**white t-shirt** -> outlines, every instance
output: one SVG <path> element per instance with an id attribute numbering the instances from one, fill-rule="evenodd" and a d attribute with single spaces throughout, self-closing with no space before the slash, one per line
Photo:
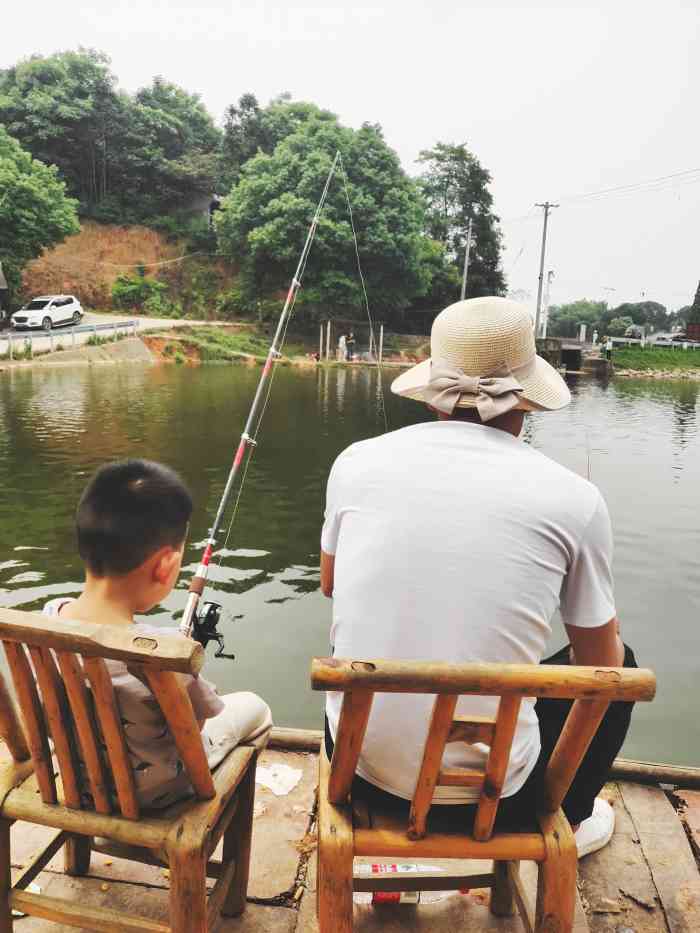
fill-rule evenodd
<path id="1" fill-rule="evenodd" d="M 466 662 L 538 663 L 543 657 L 552 617 L 559 606 L 565 623 L 582 627 L 599 627 L 615 616 L 611 568 L 612 537 L 607 507 L 596 487 L 516 438 L 496 428 L 455 421 L 439 421 L 412 426 L 352 445 L 337 458 L 329 478 L 321 549 L 335 557 L 331 643 L 335 657 L 359 659 L 403 659 Z M 434 696 L 376 693 L 357 772 L 376 786 L 406 799 L 412 797 L 424 746 Z M 522 702 L 503 793 L 510 797 L 522 786 L 538 758 L 540 741 L 533 699 Z M 487 746 L 450 743 L 445 750 L 444 767 L 484 767 Z M 456 710 L 459 715 L 495 715 L 498 698 L 461 697 Z M 478 797 L 474 788 L 438 787 L 435 803 L 461 803 Z M 335 739 L 342 695 L 330 692 L 325 705 L 332 734 Z"/>

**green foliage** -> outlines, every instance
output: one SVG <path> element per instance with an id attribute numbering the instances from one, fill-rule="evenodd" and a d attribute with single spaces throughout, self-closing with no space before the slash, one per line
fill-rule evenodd
<path id="1" fill-rule="evenodd" d="M 335 115 L 310 103 L 290 101 L 289 95 L 280 95 L 265 108 L 261 108 L 255 95 L 247 92 L 239 100 L 237 105 L 232 105 L 226 109 L 220 155 L 219 188 L 226 192 L 239 182 L 243 165 L 259 152 L 272 154 L 277 144 L 312 120 L 324 120 L 335 123 Z"/>
<path id="2" fill-rule="evenodd" d="M 591 328 L 597 328 L 602 336 L 606 329 L 601 324 L 608 312 L 608 307 L 606 303 L 582 299 L 568 304 L 552 305 L 549 310 L 548 327 L 548 335 L 555 337 L 574 337 L 578 335 L 579 325 L 585 323 Z"/>
<path id="3" fill-rule="evenodd" d="M 456 300 L 459 296 L 469 218 L 473 224 L 467 288 L 467 297 L 505 293 L 505 282 L 500 263 L 502 235 L 498 227 L 499 218 L 492 212 L 493 199 L 489 189 L 491 176 L 464 144 L 439 143 L 431 149 L 421 152 L 419 159 L 426 167 L 420 179 L 421 188 L 427 204 L 426 231 L 431 238 L 443 244 L 448 261 L 459 271 L 452 276 L 449 299 Z"/>
<path id="4" fill-rule="evenodd" d="M 615 336 L 623 335 L 626 328 L 633 324 L 644 327 L 647 334 L 669 329 L 673 322 L 673 315 L 669 315 L 664 305 L 651 301 L 624 303 L 614 308 L 608 306 L 606 302 L 591 301 L 583 299 L 571 303 L 551 306 L 549 313 L 548 335 L 552 336 L 577 337 L 579 324 L 584 323 L 589 326 L 589 333 L 596 328 L 601 336 L 608 334 Z M 621 331 L 620 320 L 624 320 L 625 324 Z"/>
<path id="5" fill-rule="evenodd" d="M 688 313 L 686 324 L 700 324 L 700 282 L 698 285 L 693 303 Z"/>
<path id="6" fill-rule="evenodd" d="M 154 313 L 154 309 L 160 305 L 166 286 L 162 283 L 139 274 L 135 275 L 124 274 L 117 277 L 112 288 L 112 304 L 116 307 L 126 309 L 146 309 L 150 301 L 152 309 L 149 313 Z"/>
<path id="7" fill-rule="evenodd" d="M 43 57 L 37 55 L 0 73 L 0 121 L 37 159 L 57 166 L 71 195 L 79 199 L 82 212 L 104 222 L 135 223 L 181 206 L 199 193 L 210 193 L 216 171 L 220 134 L 198 97 L 158 77 L 133 97 L 119 91 L 104 53 L 82 49 Z"/>
<path id="8" fill-rule="evenodd" d="M 241 285 L 246 303 L 253 308 L 263 296 L 286 289 L 336 150 L 340 149 L 348 176 L 348 190 L 358 236 L 359 251 L 374 312 L 384 316 L 401 309 L 429 289 L 428 275 L 420 263 L 423 219 L 422 201 L 415 185 L 403 172 L 396 154 L 385 144 L 379 127 L 366 125 L 356 132 L 325 118 L 312 117 L 279 144 L 271 156 L 260 152 L 244 165 L 239 183 L 224 201 L 215 219 L 222 253 L 241 262 Z M 297 315 L 310 323 L 320 316 L 361 314 L 363 302 L 345 193 L 340 177 L 334 178 L 319 225 L 306 272 L 305 285 L 297 301 Z"/>
<path id="9" fill-rule="evenodd" d="M 666 307 L 658 302 L 650 301 L 641 301 L 643 302 L 623 303 L 614 309 L 614 317 L 628 317 L 633 324 L 644 327 L 647 334 L 658 330 L 663 331 L 668 329 L 669 323 L 668 313 Z"/>
<path id="10" fill-rule="evenodd" d="M 54 245 L 79 230 L 75 202 L 66 196 L 64 183 L 59 180 L 56 170 L 35 160 L 0 125 L 0 257 L 10 290 L 14 293 L 19 287 L 22 269 L 26 263 L 40 255 L 43 250 Z"/>
<path id="11" fill-rule="evenodd" d="M 623 336 L 628 328 L 634 323 L 631 317 L 626 316 L 612 318 L 607 324 L 606 333 L 611 336 Z"/>
<path id="12" fill-rule="evenodd" d="M 636 347 L 615 347 L 613 351 L 613 363 L 617 369 L 631 369 L 641 371 L 681 371 L 693 369 L 700 370 L 700 350 L 694 349 L 683 350 L 682 347 L 671 348 L 648 346 L 644 348 Z"/>

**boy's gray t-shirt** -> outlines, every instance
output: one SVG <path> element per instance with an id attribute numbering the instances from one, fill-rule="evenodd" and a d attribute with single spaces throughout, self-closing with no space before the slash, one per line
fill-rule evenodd
<path id="1" fill-rule="evenodd" d="M 113 660 L 105 660 L 112 681 L 131 760 L 139 803 L 147 807 L 163 808 L 194 793 L 175 744 L 159 706 L 148 687 L 128 671 L 126 664 Z M 192 704 L 195 716 L 199 720 L 213 718 L 223 711 L 224 705 L 213 685 L 200 676 L 195 677 L 184 675 L 186 688 Z M 61 608 L 72 600 L 58 597 L 44 605 L 43 614 L 58 619 Z M 164 629 L 136 623 L 134 633 L 153 636 L 162 634 Z M 208 757 L 212 751 L 212 742 L 202 732 L 202 742 Z"/>

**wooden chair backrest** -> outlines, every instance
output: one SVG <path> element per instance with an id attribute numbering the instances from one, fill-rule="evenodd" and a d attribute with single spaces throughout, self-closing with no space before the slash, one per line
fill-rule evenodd
<path id="1" fill-rule="evenodd" d="M 0 732 L 16 762 L 31 757 L 43 803 L 54 804 L 59 802 L 49 737 L 52 741 L 61 779 L 64 806 L 76 809 L 88 809 L 82 787 L 80 761 L 84 762 L 92 804 L 97 812 L 108 815 L 114 811 L 111 788 L 115 790 L 119 810 L 125 818 L 138 819 L 140 814 L 134 778 L 114 689 L 105 661 L 110 659 L 123 662 L 148 685 L 165 718 L 193 787 L 200 800 L 214 797 L 215 790 L 192 705 L 178 673 L 198 674 L 203 662 L 203 649 L 198 643 L 172 633 L 145 636 L 129 628 L 52 620 L 38 614 L 0 609 L 0 634 L 25 728 L 25 734 L 5 682 L 0 675 Z"/>
<path id="2" fill-rule="evenodd" d="M 375 693 L 435 694 L 432 716 L 411 806 L 407 830 L 410 838 L 417 839 L 426 836 L 427 819 L 436 785 L 474 787 L 480 790 L 473 831 L 476 841 L 486 841 L 491 837 L 504 782 L 522 698 L 543 697 L 575 700 L 549 763 L 545 779 L 545 812 L 555 812 L 560 806 L 583 757 L 611 701 L 652 700 L 655 693 L 655 676 L 651 670 L 573 666 L 477 664 L 454 665 L 428 662 L 315 658 L 312 663 L 311 682 L 314 690 L 342 691 L 344 695 L 330 769 L 328 797 L 332 804 L 346 801 L 357 765 Z M 447 742 L 485 743 L 490 748 L 484 771 L 458 768 L 444 769 L 441 763 Z M 496 718 L 454 716 L 456 705 L 461 695 L 499 696 Z"/>

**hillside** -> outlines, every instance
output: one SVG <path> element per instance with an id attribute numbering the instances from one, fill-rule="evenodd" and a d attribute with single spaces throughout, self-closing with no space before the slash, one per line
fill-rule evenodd
<path id="1" fill-rule="evenodd" d="M 184 312 L 193 312 L 201 316 L 210 316 L 213 312 L 216 301 L 231 289 L 235 281 L 235 271 L 228 263 L 208 255 L 196 255 L 178 262 L 179 258 L 189 252 L 186 242 L 175 240 L 145 226 L 117 226 L 84 220 L 79 233 L 44 254 L 26 267 L 23 277 L 23 292 L 28 296 L 51 292 L 76 294 L 85 307 L 105 309 L 111 307 L 111 289 L 119 274 L 137 274 L 138 265 L 146 266 L 146 273 L 167 285 L 169 298 L 182 301 Z"/>

